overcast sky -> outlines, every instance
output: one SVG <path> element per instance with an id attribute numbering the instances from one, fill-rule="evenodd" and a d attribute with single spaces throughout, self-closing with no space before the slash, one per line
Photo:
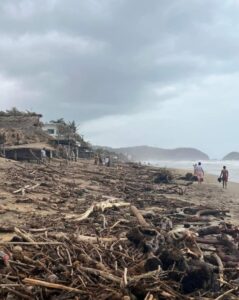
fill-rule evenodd
<path id="1" fill-rule="evenodd" d="M 7 109 L 16 106 L 23 110 L 32 110 L 43 114 L 45 121 L 63 117 L 67 120 L 76 120 L 85 138 L 95 144 L 119 147 L 145 144 L 167 148 L 186 146 L 196 147 L 206 152 L 212 157 L 219 158 L 228 152 L 239 149 L 238 127 L 239 119 L 239 0 L 67 0 L 0 0 L 0 109 Z"/>

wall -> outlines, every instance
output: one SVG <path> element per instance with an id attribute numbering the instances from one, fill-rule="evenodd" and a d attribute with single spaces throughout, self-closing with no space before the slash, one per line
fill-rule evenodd
<path id="1" fill-rule="evenodd" d="M 47 132 L 50 136 L 57 138 L 58 136 L 58 126 L 55 124 L 44 124 L 42 127 L 43 131 Z M 50 133 L 49 130 L 54 130 L 54 133 Z"/>

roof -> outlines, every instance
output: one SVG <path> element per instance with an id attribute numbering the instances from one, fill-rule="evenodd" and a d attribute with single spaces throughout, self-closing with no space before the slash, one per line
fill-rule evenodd
<path id="1" fill-rule="evenodd" d="M 50 150 L 54 151 L 55 149 L 55 148 L 46 143 L 34 143 L 30 144 L 17 145 L 11 146 L 6 146 L 5 149 L 9 150 L 14 149 L 12 150 L 17 149 L 40 149 L 38 150 L 45 148 L 46 150 Z"/>
<path id="2" fill-rule="evenodd" d="M 56 127 L 58 127 L 60 123 L 44 123 L 42 126 L 43 128 L 47 126 Z"/>

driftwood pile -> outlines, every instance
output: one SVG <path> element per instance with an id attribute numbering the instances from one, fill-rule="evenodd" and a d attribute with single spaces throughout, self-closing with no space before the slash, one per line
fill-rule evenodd
<path id="1" fill-rule="evenodd" d="M 0 299 L 80 299 L 119 300 L 200 299 L 238 299 L 239 267 L 238 235 L 239 229 L 228 222 L 227 211 L 192 205 L 183 201 L 183 194 L 187 192 L 189 182 L 179 185 L 172 174 L 167 174 L 168 182 L 159 183 L 159 178 L 163 178 L 163 170 L 130 164 L 110 168 L 93 166 L 88 164 L 72 164 L 64 167 L 54 164 L 48 166 L 20 165 L 8 170 L 4 189 L 14 196 L 18 205 L 32 205 L 33 212 L 26 215 L 18 213 L 18 221 L 0 222 L 0 232 L 11 232 L 11 239 L 0 243 Z"/>

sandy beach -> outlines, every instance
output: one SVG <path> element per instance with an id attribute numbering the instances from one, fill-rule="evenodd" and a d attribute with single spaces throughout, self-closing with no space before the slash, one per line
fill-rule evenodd
<path id="1" fill-rule="evenodd" d="M 200 185 L 180 179 L 180 175 L 185 175 L 185 171 L 173 170 L 174 175 L 164 169 L 130 163 L 119 163 L 110 167 L 95 165 L 93 160 L 82 160 L 67 163 L 63 160 L 55 160 L 48 164 L 34 164 L 17 162 L 0 159 L 0 255 L 10 258 L 10 265 L 3 270 L 11 276 L 3 275 L 5 285 L 11 284 L 14 288 L 13 293 L 22 293 L 26 299 L 38 299 L 36 295 L 54 293 L 53 297 L 44 299 L 80 299 L 71 295 L 81 294 L 81 299 L 94 300 L 96 295 L 98 300 L 165 299 L 185 300 L 194 299 L 215 299 L 230 288 L 226 285 L 215 291 L 212 284 L 217 284 L 218 272 L 218 263 L 214 261 L 211 267 L 211 254 L 223 263 L 225 270 L 238 267 L 238 249 L 235 250 L 237 229 L 239 216 L 238 201 L 238 184 L 229 184 L 228 190 L 223 190 L 214 177 L 206 174 L 204 183 Z M 226 270 L 223 277 L 228 281 L 238 278 Z M 178 277 L 170 279 L 171 268 Z M 38 287 L 27 291 L 28 285 Z M 4 288 L 0 291 L 0 295 L 6 295 Z M 201 289 L 206 296 L 201 298 Z"/>
<path id="2" fill-rule="evenodd" d="M 239 183 L 231 182 L 229 180 L 227 189 L 223 189 L 222 185 L 217 180 L 217 176 L 205 173 L 204 182 L 200 186 L 198 183 L 194 183 L 187 191 L 184 196 L 185 201 L 199 205 L 208 205 L 215 208 L 226 209 L 230 209 L 231 218 L 231 222 L 235 224 L 239 225 Z M 184 175 L 192 170 L 170 169 L 177 174 Z"/>
<path id="3" fill-rule="evenodd" d="M 31 191 L 27 191 L 22 194 L 19 192 L 9 192 L 9 186 L 16 185 L 15 191 L 22 187 L 28 184 L 27 180 L 19 177 L 14 177 L 15 172 L 21 174 L 22 170 L 30 168 L 30 172 L 35 173 L 38 167 L 37 165 L 25 164 L 4 159 L 0 159 L 0 176 L 1 180 L 0 189 L 0 208 L 1 216 L 0 225 L 8 223 L 14 225 L 19 225 L 23 223 L 33 215 L 46 216 L 55 214 L 58 209 L 55 204 L 46 206 L 46 201 L 54 202 L 55 194 L 61 195 L 64 185 L 68 186 L 70 180 L 65 177 L 60 179 L 60 191 L 56 192 L 49 189 L 38 191 L 38 188 Z M 203 184 L 194 183 L 186 188 L 183 195 L 170 196 L 189 205 L 197 205 L 208 206 L 219 209 L 230 209 L 231 222 L 239 225 L 239 184 L 228 182 L 228 189 L 223 189 L 221 184 L 217 183 L 217 176 L 206 174 Z M 113 190 L 107 185 L 107 181 L 103 181 L 100 185 L 89 178 L 89 173 L 96 173 L 104 178 L 106 169 L 101 167 L 95 166 L 92 161 L 87 161 L 83 160 L 76 163 L 71 163 L 63 167 L 65 171 L 74 175 L 74 184 L 82 190 L 87 190 L 94 197 L 101 196 L 104 189 L 108 196 L 114 197 Z M 122 165 L 120 169 L 114 168 L 110 169 L 112 182 L 117 181 L 121 169 L 128 169 Z M 189 170 L 169 169 L 178 176 L 185 175 Z M 49 178 L 49 170 L 46 169 L 45 177 L 50 181 L 49 186 L 54 179 Z M 57 162 L 51 167 L 59 172 L 61 168 L 55 167 L 62 163 Z M 9 234 L 0 234 L 0 239 L 8 238 Z M 53 177 L 59 180 L 59 176 L 56 172 Z M 33 176 L 29 175 L 30 179 Z M 147 167 L 145 169 L 147 173 Z M 180 180 L 177 182 L 180 184 Z"/>

